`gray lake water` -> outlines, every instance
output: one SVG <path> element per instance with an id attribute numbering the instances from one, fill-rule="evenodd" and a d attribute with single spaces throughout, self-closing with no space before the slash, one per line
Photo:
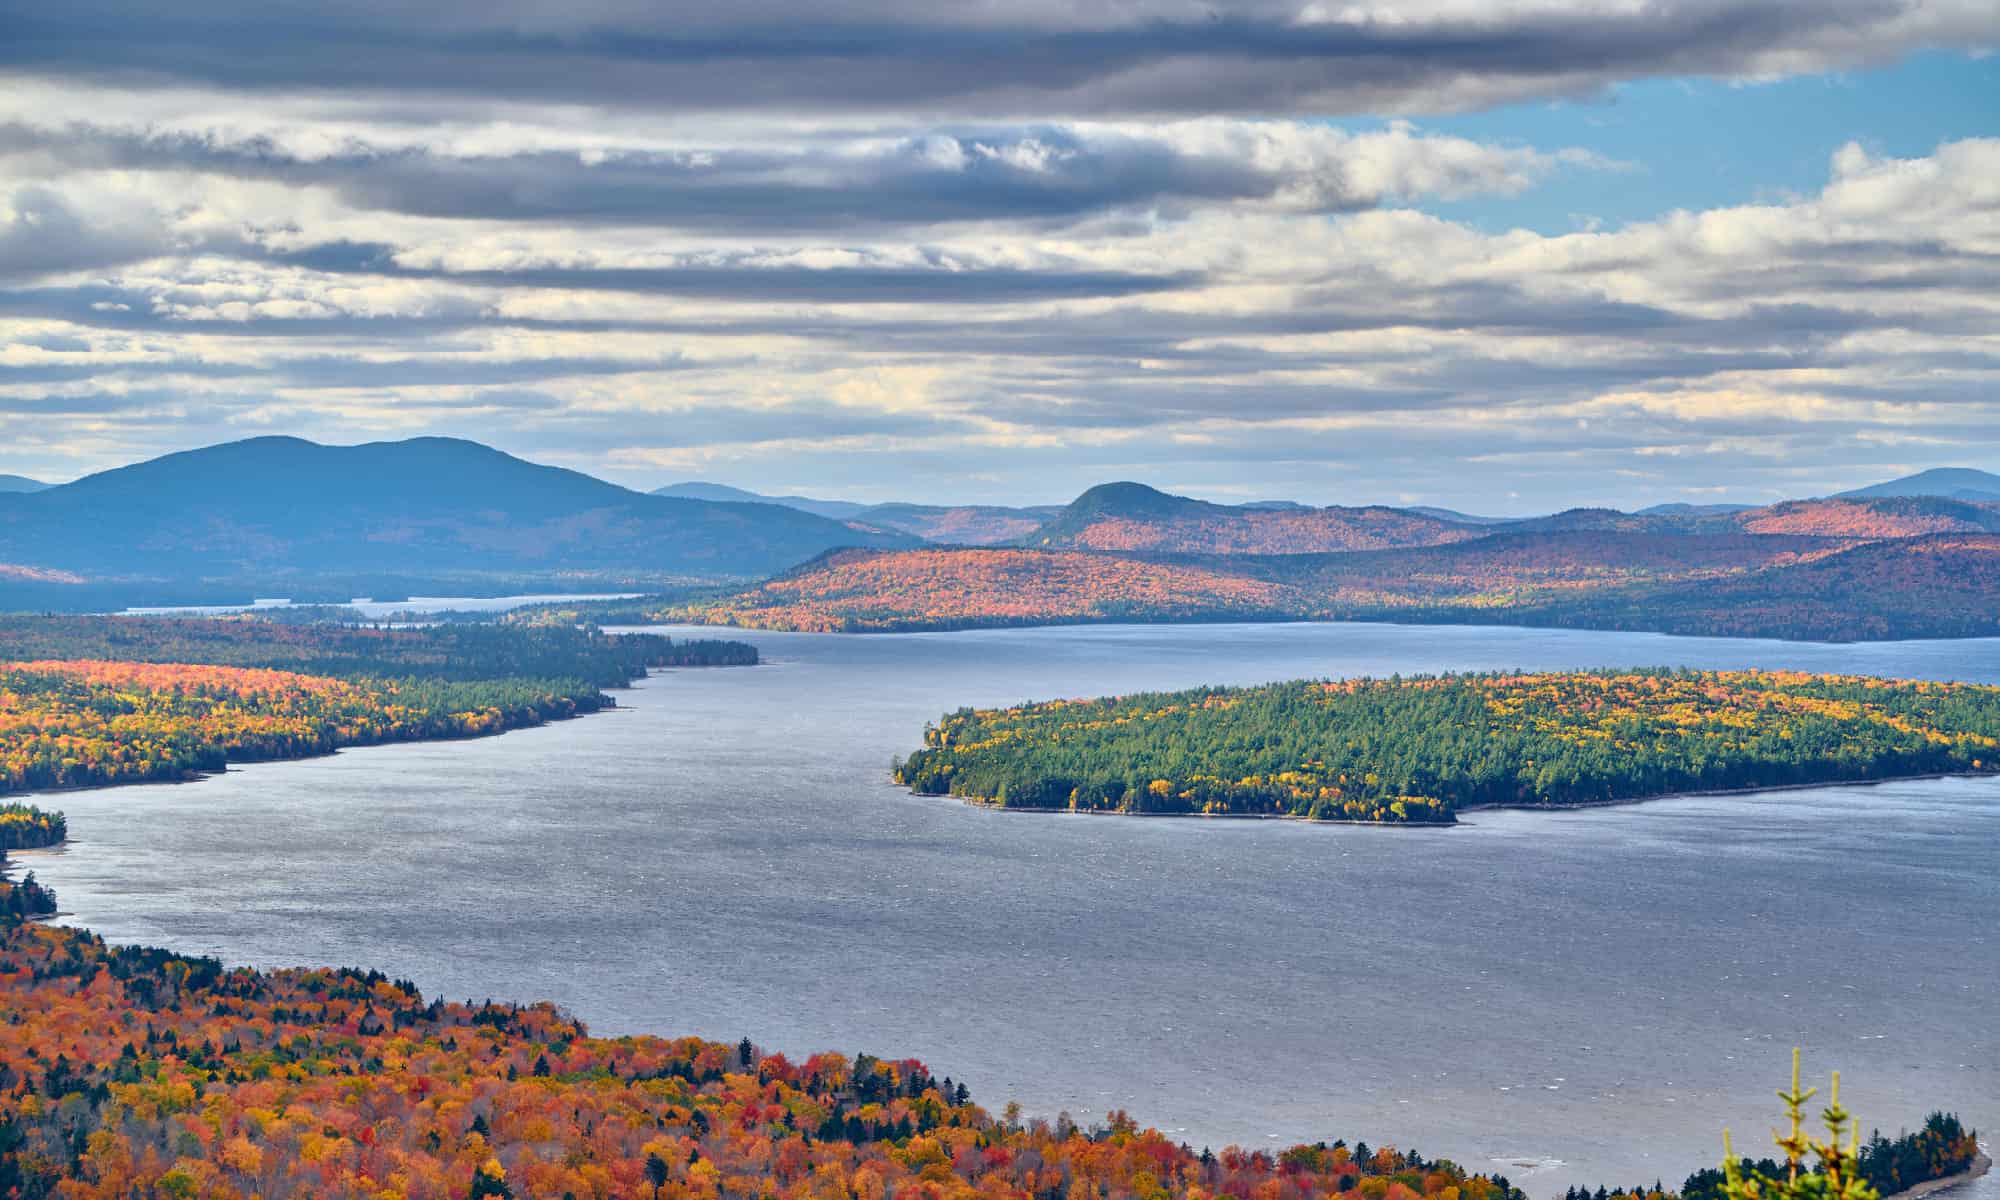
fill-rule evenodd
<path id="1" fill-rule="evenodd" d="M 1669 801 L 1570 813 L 1481 813 L 1447 831 L 1009 814 L 909 795 L 886 782 L 887 760 L 918 745 L 923 723 L 956 706 L 1225 682 L 1459 669 L 1656 665 L 1788 667 L 2000 682 L 2000 641 L 1839 646 L 1492 628 L 1266 625 L 1074 628 L 876 637 L 751 634 L 768 666 L 659 674 L 620 696 L 620 711 L 485 740 L 361 749 L 311 761 L 246 766 L 193 784 L 66 793 L 74 844 L 30 859 L 76 921 L 109 936 L 258 964 L 372 965 L 454 998 L 556 999 L 603 1032 L 693 1033 L 780 1048 L 920 1056 L 996 1110 L 1006 1099 L 1087 1122 L 1118 1106 L 1199 1146 L 1358 1137 L 1500 1170 L 1542 1196 L 1567 1184 L 1668 1181 L 1717 1159 L 1723 1125 L 1759 1153 L 1795 1043 L 1816 1079 L 1836 1067 L 1862 1120 L 1891 1132 L 1946 1107 L 1985 1131 L 2000 1124 L 2000 781 L 1953 779 Z M 2000 1196 L 1991 1178 L 1964 1193 Z"/>

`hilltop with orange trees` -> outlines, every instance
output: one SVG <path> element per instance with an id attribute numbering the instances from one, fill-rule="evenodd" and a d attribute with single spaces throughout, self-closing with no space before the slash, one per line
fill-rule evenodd
<path id="1" fill-rule="evenodd" d="M 1342 554 L 1148 557 L 1067 551 L 935 548 L 910 551 L 841 551 L 751 588 L 711 598 L 616 603 L 620 618 L 802 631 L 898 631 L 1106 621 L 1367 620 L 1520 624 L 1734 636 L 1843 640 L 2000 635 L 2000 534 L 1952 534 L 1859 543 L 1779 535 L 1675 535 L 1570 531 L 1554 533 L 1507 533 L 1436 546 Z M 562 607 L 564 620 L 592 619 L 595 606 Z"/>
<path id="2" fill-rule="evenodd" d="M 895 629 L 1036 624 L 1054 621 L 1251 619 L 1279 615 L 1297 604 L 1292 587 L 1203 565 L 1164 563 L 1076 552 L 997 548 L 934 549 L 897 552 L 840 551 L 738 594 L 690 608 L 656 610 L 656 618 L 796 631 L 883 631 Z"/>

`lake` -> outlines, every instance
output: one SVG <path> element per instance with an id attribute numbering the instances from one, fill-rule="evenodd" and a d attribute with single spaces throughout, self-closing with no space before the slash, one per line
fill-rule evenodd
<path id="1" fill-rule="evenodd" d="M 1722 1126 L 1762 1154 L 1793 1044 L 1804 1045 L 1813 1080 L 1838 1067 L 1850 1107 L 1889 1133 L 1948 1107 L 1985 1131 L 2000 1123 L 1999 781 L 1955 779 L 1662 801 L 1578 812 L 1482 812 L 1443 830 L 1004 813 L 908 795 L 885 780 L 890 756 L 917 747 L 924 723 L 960 705 L 1301 677 L 1467 669 L 1658 665 L 1781 667 L 2000 682 L 2000 641 L 1835 646 L 1563 631 L 1352 624 L 1073 628 L 861 637 L 745 633 L 768 658 L 762 668 L 664 672 L 619 695 L 619 711 L 490 739 L 363 749 L 303 762 L 251 765 L 198 783 L 65 793 L 74 844 L 29 859 L 78 922 L 108 936 L 259 964 L 371 965 L 453 998 L 556 999 L 602 1032 L 693 1033 L 802 1054 L 825 1049 L 920 1057 L 995 1111 L 1007 1100 L 1088 1123 L 1117 1106 L 1198 1146 L 1358 1137 L 1502 1171 L 1540 1197 L 1574 1183 L 1669 1183 L 1718 1158 Z"/>

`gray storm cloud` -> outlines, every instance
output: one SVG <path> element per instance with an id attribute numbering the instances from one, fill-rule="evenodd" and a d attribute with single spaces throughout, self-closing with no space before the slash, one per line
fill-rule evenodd
<path id="1" fill-rule="evenodd" d="M 1972 0 L 1696 0 L 1609 4 L 1581 0 L 1479 6 L 1445 0 L 1287 3 L 1142 0 L 1114 5 L 869 3 L 832 5 L 784 0 L 725 5 L 469 3 L 296 5 L 78 0 L 15 8 L 0 47 L 0 65 L 73 77 L 174 80 L 252 90 L 339 89 L 679 107 L 707 111 L 866 111 L 958 116 L 1213 113 L 1270 115 L 1442 110 L 1545 95 L 1575 95 L 1615 80 L 1666 75 L 1751 76 L 1866 65 L 1923 47 L 1991 45 L 1991 7 Z"/>

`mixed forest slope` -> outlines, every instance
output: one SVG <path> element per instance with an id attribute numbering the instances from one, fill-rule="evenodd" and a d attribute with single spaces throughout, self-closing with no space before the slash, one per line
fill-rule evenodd
<path id="1" fill-rule="evenodd" d="M 1297 607 L 1291 587 L 1203 565 L 1163 563 L 1106 555 L 1007 548 L 936 548 L 895 552 L 839 551 L 741 593 L 723 599 L 664 605 L 650 614 L 654 619 L 810 632 L 861 631 L 979 627 L 1085 621 L 1258 619 L 1281 616 Z"/>
<path id="2" fill-rule="evenodd" d="M 1777 672 L 1652 671 L 1498 674 L 1303 682 L 961 710 L 926 730 L 924 747 L 894 766 L 896 780 L 921 793 L 954 796 L 1010 808 L 1141 814 L 1251 815 L 1398 823 L 1447 823 L 1467 808 L 1500 805 L 1565 806 L 1638 799 L 1685 791 L 1864 781 L 1945 772 L 2000 772 L 2000 687 Z"/>
<path id="3" fill-rule="evenodd" d="M 1829 554 L 1811 555 L 1779 567 L 1692 582 L 1683 580 L 1533 601 L 1510 614 L 1524 623 L 1711 636 L 1737 636 L 1842 641 L 2000 636 L 2000 535 L 1945 534 L 1928 537 L 1864 543 Z"/>
<path id="4" fill-rule="evenodd" d="M 1098 621 L 1301 620 L 1382 620 L 1521 624 L 1707 635 L 1849 640 L 2000 635 L 2000 535 L 1952 534 L 1874 542 L 1736 533 L 1716 535 L 1507 532 L 1441 546 L 1324 555 L 1144 556 L 1065 551 L 936 548 L 908 551 L 834 553 L 753 588 L 717 597 L 617 603 L 621 618 L 811 631 L 899 631 Z M 578 619 L 592 619 L 596 607 L 576 604 L 563 610 Z"/>
<path id="5" fill-rule="evenodd" d="M 1525 1200 L 1508 1182 L 1394 1150 L 1321 1144 L 1277 1151 L 1196 1152 L 1118 1113 L 1090 1128 L 998 1117 L 973 1104 L 966 1088 L 912 1060 L 821 1053 L 798 1063 L 745 1042 L 590 1036 L 582 1023 L 549 1005 L 464 1005 L 424 999 L 410 983 L 359 970 L 255 971 L 153 949 L 110 946 L 86 932 L 10 922 L 0 929 L 0 1079 L 0 1195 L 386 1198 L 440 1200 L 488 1197 L 845 1200 L 1036 1200 L 1085 1194 L 1146 1200 L 1385 1198 L 1389 1200 Z"/>
<path id="6" fill-rule="evenodd" d="M 1785 534 L 1863 539 L 1909 538 L 1942 533 L 2000 532 L 2000 505 L 1931 496 L 1886 496 L 1789 501 L 1733 516 L 1746 532 L 1758 534 Z"/>

